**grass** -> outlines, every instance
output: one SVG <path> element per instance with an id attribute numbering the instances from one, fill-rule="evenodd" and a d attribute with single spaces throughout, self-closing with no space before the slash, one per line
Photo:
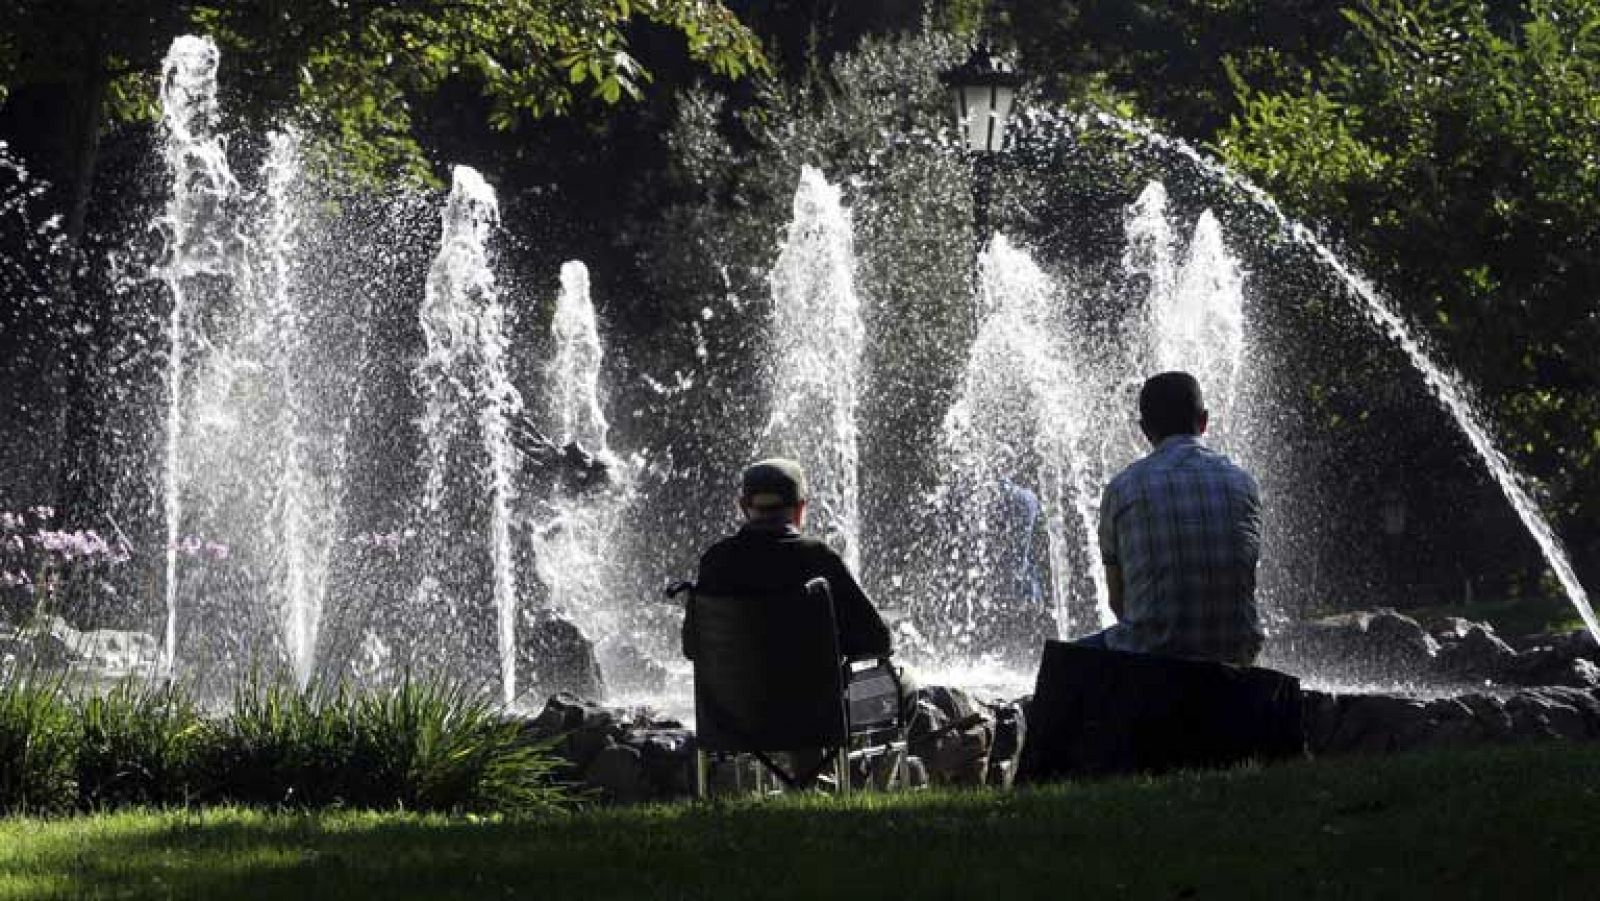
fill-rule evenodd
<path id="1" fill-rule="evenodd" d="M 1600 872 L 1600 747 L 1555 744 L 1293 765 L 1003 793 L 951 792 L 859 797 L 844 803 L 821 797 L 591 811 L 511 820 L 346 812 L 274 814 L 233 809 L 162 813 L 131 812 L 54 821 L 0 820 L 0 898 L 351 898 L 961 898 L 1589 898 Z"/>

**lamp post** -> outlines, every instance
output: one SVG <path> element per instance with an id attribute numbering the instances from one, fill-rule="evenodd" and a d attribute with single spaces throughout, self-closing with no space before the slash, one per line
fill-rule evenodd
<path id="1" fill-rule="evenodd" d="M 939 73 L 940 81 L 950 88 L 957 116 L 957 124 L 965 150 L 971 154 L 973 162 L 973 205 L 975 224 L 974 281 L 977 277 L 977 260 L 988 241 L 996 155 L 1003 149 L 1009 116 L 1012 111 L 1016 93 L 1025 77 L 1000 57 L 986 40 L 979 39 L 965 63 Z"/>

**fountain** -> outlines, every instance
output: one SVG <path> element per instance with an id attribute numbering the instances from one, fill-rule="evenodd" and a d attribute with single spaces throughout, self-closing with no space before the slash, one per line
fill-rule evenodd
<path id="1" fill-rule="evenodd" d="M 953 635 L 955 646 L 1011 660 L 1023 655 L 1043 636 L 1071 634 L 1083 607 L 1072 602 L 1073 576 L 1089 575 L 1094 594 L 1092 609 L 1105 605 L 1103 574 L 1086 562 L 1097 558 L 1082 540 L 1092 541 L 1093 523 L 1077 530 L 1076 549 L 1066 517 L 1079 512 L 1075 502 L 1082 460 L 1076 446 L 1085 424 L 1083 384 L 1061 339 L 1067 317 L 1060 290 L 1027 256 L 1000 234 L 991 241 L 979 263 L 980 322 L 960 384 L 958 399 L 945 416 L 941 451 L 947 476 L 934 503 L 949 522 L 949 571 L 940 581 L 958 588 L 931 600 L 955 610 L 918 610 L 919 630 Z M 1097 628 L 1102 618 L 1095 614 L 1090 628 Z"/>
<path id="2" fill-rule="evenodd" d="M 826 537 L 853 568 L 860 566 L 859 461 L 857 416 L 864 334 L 859 302 L 854 285 L 854 256 L 849 218 L 843 207 L 840 190 L 829 184 L 820 171 L 806 166 L 794 197 L 793 216 L 781 253 L 771 275 L 772 313 L 769 335 L 771 414 L 757 450 L 757 456 L 787 456 L 798 460 L 807 471 L 810 484 L 808 515 L 812 528 Z"/>
<path id="3" fill-rule="evenodd" d="M 292 131 L 267 135 L 256 190 L 240 187 L 217 125 L 215 45 L 202 38 L 175 41 L 163 71 L 163 155 L 172 189 L 159 222 L 166 350 L 158 494 L 164 543 L 162 669 L 284 661 L 302 685 L 327 672 L 372 674 L 413 666 L 493 683 L 503 704 L 564 685 L 537 642 L 557 620 L 592 644 L 607 675 L 675 667 L 677 610 L 642 599 L 655 586 L 679 577 L 714 530 L 726 526 L 733 469 L 753 455 L 795 456 L 812 479 L 811 528 L 832 542 L 900 620 L 903 649 L 942 678 L 994 679 L 995 693 L 1019 692 L 1039 640 L 1096 630 L 1110 617 L 1096 537 L 1100 486 L 1143 449 L 1130 423 L 1131 390 L 1154 369 L 1187 368 L 1206 385 L 1219 445 L 1253 465 L 1282 452 L 1273 430 L 1284 399 L 1254 357 L 1270 360 L 1258 240 L 1218 196 L 1141 174 L 1107 192 L 1094 221 L 1060 223 L 1029 213 L 1050 167 L 1023 158 L 1010 176 L 1016 229 L 994 237 L 980 259 L 976 289 L 885 270 L 968 251 L 971 235 L 938 227 L 946 150 L 930 139 L 872 176 L 829 181 L 813 166 L 796 166 L 792 206 L 757 210 L 781 236 L 760 259 L 705 259 L 726 281 L 726 305 L 694 299 L 680 368 L 647 391 L 618 373 L 645 372 L 633 347 L 603 348 L 587 267 L 564 263 L 548 331 L 522 348 L 518 323 L 541 322 L 549 297 L 510 289 L 495 273 L 499 199 L 476 170 L 456 166 L 441 213 L 433 194 L 408 201 L 431 218 L 425 242 L 395 248 L 370 282 L 326 290 L 356 254 L 328 235 L 373 228 L 317 199 Z M 1417 369 L 1504 492 L 1592 631 L 1600 627 L 1559 543 L 1472 409 L 1457 378 L 1438 368 L 1376 289 L 1256 190 L 1182 145 L 1114 119 L 1071 122 L 1038 114 L 1014 138 L 1059 149 L 1074 131 L 1099 126 L 1175 153 L 1276 220 L 1284 238 L 1323 264 Z M 718 428 L 672 415 L 674 402 L 719 390 L 754 398 L 748 407 L 708 402 Z M 184 551 L 213 538 L 233 553 L 228 573 L 190 564 Z M 540 461 L 571 457 L 605 478 L 547 476 Z M 612 696 L 658 702 L 682 686 L 655 679 Z M 889 394 L 913 410 L 888 426 L 873 399 Z M 1286 492 L 1268 519 L 1308 505 Z M 1313 591 L 1280 580 L 1263 596 Z M 901 437 L 906 424 L 923 425 L 931 442 Z M 722 339 L 755 317 L 750 339 Z M 899 554 L 908 532 L 919 553 Z"/>
<path id="4" fill-rule="evenodd" d="M 159 226 L 165 240 L 165 258 L 158 269 L 169 296 L 165 454 L 162 491 L 166 533 L 164 590 L 166 607 L 162 642 L 163 670 L 172 673 L 177 650 L 179 554 L 184 512 L 181 492 L 188 462 L 183 455 L 185 432 L 184 406 L 189 356 L 194 345 L 203 342 L 196 320 L 211 290 L 204 278 L 228 275 L 234 264 L 230 242 L 223 232 L 225 210 L 239 190 L 217 131 L 216 73 L 220 55 L 215 44 L 208 39 L 185 36 L 174 41 L 163 65 L 161 96 L 164 156 L 172 190 Z"/>
<path id="5" fill-rule="evenodd" d="M 552 327 L 556 350 L 550 368 L 550 417 L 557 443 L 564 446 L 573 442 L 603 455 L 607 453 L 607 425 L 599 394 L 599 381 L 603 355 L 591 293 L 588 268 L 581 262 L 570 261 L 562 265 L 560 276 L 561 288 L 556 304 Z"/>
<path id="6" fill-rule="evenodd" d="M 509 704 L 516 696 L 516 654 L 517 582 L 512 543 L 512 507 L 516 498 L 516 452 L 511 441 L 510 424 L 521 415 L 524 401 L 507 375 L 505 316 L 490 260 L 489 241 L 500 220 L 495 193 L 474 169 L 457 165 L 443 215 L 443 232 L 419 313 L 427 350 L 414 371 L 425 409 L 417 425 L 426 440 L 422 518 L 432 568 L 419 585 L 417 603 L 445 630 L 472 618 L 474 576 L 488 577 L 502 702 Z M 475 555 L 455 553 L 456 544 L 482 542 L 488 553 L 488 572 L 480 572 L 468 562 Z M 456 650 L 464 655 L 478 652 L 469 636 Z M 437 621 L 440 606 L 447 613 L 443 622 Z"/>
<path id="7" fill-rule="evenodd" d="M 620 517 L 631 501 L 632 466 L 611 453 L 601 390 L 601 371 L 604 358 L 587 267 L 580 261 L 563 263 L 551 329 L 554 350 L 546 376 L 547 398 L 544 420 L 557 445 L 595 460 L 604 471 L 603 484 L 574 484 L 569 479 L 556 479 L 528 516 L 535 570 L 548 595 L 542 609 L 524 611 L 523 627 L 529 637 L 532 672 L 525 683 L 550 690 L 597 679 L 560 647 L 577 639 L 598 644 L 598 658 L 610 692 L 632 662 L 622 649 L 636 629 L 631 621 L 633 606 L 618 590 L 616 547 Z M 561 623 L 570 623 L 580 635 L 574 636 Z"/>
<path id="8" fill-rule="evenodd" d="M 1563 546 L 1524 487 L 1520 477 L 1496 445 L 1472 405 L 1460 377 L 1435 363 L 1418 337 L 1371 282 L 1340 257 L 1307 226 L 1289 217 L 1264 190 L 1200 153 L 1184 141 L 1159 134 L 1147 126 L 1100 113 L 1099 123 L 1135 136 L 1151 146 L 1173 151 L 1216 182 L 1242 195 L 1276 222 L 1283 236 L 1311 252 L 1359 302 L 1359 308 L 1371 325 L 1396 344 L 1426 385 L 1455 422 L 1528 531 L 1592 636 L 1600 642 L 1600 622 Z"/>

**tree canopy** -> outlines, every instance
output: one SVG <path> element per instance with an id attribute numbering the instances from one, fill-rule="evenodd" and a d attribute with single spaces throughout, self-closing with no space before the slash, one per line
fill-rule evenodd
<path id="1" fill-rule="evenodd" d="M 475 84 L 490 101 L 490 125 L 511 130 L 524 118 L 563 114 L 589 98 L 608 104 L 639 97 L 652 75 L 630 51 L 629 30 L 644 23 L 669 29 L 684 37 L 690 57 L 718 75 L 736 78 L 766 66 L 758 41 L 723 4 L 701 0 L 252 0 L 225 3 L 143 0 L 107 4 L 93 0 L 15 0 L 0 11 L 0 85 L 76 83 L 104 86 L 107 112 L 115 119 L 137 120 L 155 115 L 155 72 L 172 37 L 189 30 L 211 35 L 223 46 L 235 89 L 254 111 L 295 111 L 311 120 L 357 170 L 428 175 L 413 129 L 412 105 L 453 79 Z"/>

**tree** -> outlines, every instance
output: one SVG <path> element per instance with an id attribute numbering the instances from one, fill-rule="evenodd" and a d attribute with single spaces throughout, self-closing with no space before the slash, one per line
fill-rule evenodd
<path id="1" fill-rule="evenodd" d="M 78 283 L 77 251 L 86 233 L 103 135 L 113 123 L 147 121 L 155 117 L 159 64 L 173 38 L 188 31 L 209 34 L 223 47 L 231 108 L 249 125 L 296 117 L 324 159 L 350 175 L 435 181 L 412 109 L 445 86 L 469 85 L 489 100 L 484 113 L 493 129 L 511 130 L 527 119 L 567 114 L 588 101 L 607 106 L 640 96 L 652 76 L 630 50 L 630 37 L 639 27 L 652 26 L 680 34 L 690 58 L 721 77 L 737 78 L 766 68 L 757 40 L 724 5 L 713 0 L 235 0 L 226 3 L 183 0 L 6 0 L 0 13 L 0 134 L 9 135 L 33 174 L 54 185 L 39 203 L 62 217 L 62 251 L 55 261 L 49 318 L 35 316 L 3 336 L 9 346 L 41 344 L 53 354 L 43 378 L 49 406 L 67 408 L 61 445 L 74 459 L 64 464 L 56 500 L 63 509 L 79 508 L 94 473 L 97 423 L 92 379 L 112 330 L 103 304 L 77 298 L 96 294 Z"/>
<path id="2" fill-rule="evenodd" d="M 1016 43 L 1022 66 L 1032 73 L 1047 97 L 1080 99 L 1084 94 L 1166 122 L 1188 137 L 1205 137 L 1226 123 L 1235 104 L 1233 79 L 1242 76 L 1263 89 L 1293 78 L 1340 41 L 1348 29 L 1335 4 L 1320 0 L 993 0 L 993 17 L 1001 32 Z"/>
<path id="3" fill-rule="evenodd" d="M 1600 284 L 1600 6 L 1589 0 L 1360 0 L 1344 13 L 1355 37 L 1309 70 L 1298 85 L 1264 89 L 1240 83 L 1241 109 L 1216 142 L 1228 162 L 1254 175 L 1298 213 L 1332 223 L 1475 383 L 1519 464 L 1543 482 L 1570 538 L 1582 544 L 1600 534 L 1600 430 L 1600 364 L 1591 350 L 1600 340 L 1600 318 L 1595 315 L 1595 285 Z"/>
<path id="4" fill-rule="evenodd" d="M 170 40 L 187 30 L 210 34 L 225 48 L 228 70 L 247 116 L 262 118 L 295 110 L 311 123 L 313 134 L 343 153 L 347 165 L 368 174 L 402 172 L 426 181 L 429 171 L 413 133 L 412 104 L 450 80 L 470 80 L 491 100 L 491 125 L 511 129 L 524 118 L 564 114 L 587 97 L 609 104 L 640 96 L 651 74 L 629 51 L 629 29 L 638 21 L 664 26 L 684 36 L 691 57 L 722 76 L 737 77 L 766 66 L 754 36 L 721 3 L 692 0 L 247 0 L 228 3 L 150 0 L 106 4 L 95 0 L 13 0 L 0 9 L 0 85 L 9 86 L 9 117 L 34 125 L 33 155 L 68 192 L 69 234 L 74 241 L 81 231 L 100 135 L 109 122 L 153 118 L 157 68 Z M 49 110 L 68 111 L 52 119 Z"/>

